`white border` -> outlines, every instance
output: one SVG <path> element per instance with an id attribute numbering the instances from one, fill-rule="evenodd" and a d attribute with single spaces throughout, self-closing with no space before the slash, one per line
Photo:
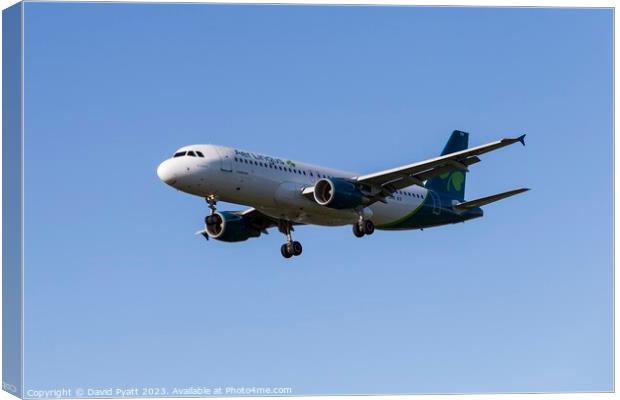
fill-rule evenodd
<path id="1" fill-rule="evenodd" d="M 560 399 L 565 400 L 593 398 L 598 399 L 609 399 L 617 397 L 614 393 L 572 393 L 530 394 L 519 393 L 515 394 L 479 394 L 457 395 L 406 395 L 372 396 L 372 397 L 398 400 L 413 399 L 431 399 L 435 400 L 482 397 L 493 400 L 518 399 L 525 397 L 529 399 Z M 533 0 L 509 1 L 477 0 L 473 3 L 466 0 L 450 0 L 449 6 L 516 7 L 581 7 L 585 8 L 602 7 L 615 7 L 616 3 L 602 0 L 585 1 L 564 0 L 566 1 L 550 0 L 539 1 Z M 390 0 L 389 2 L 380 0 L 341 0 L 337 1 L 327 0 L 318 0 L 308 1 L 290 0 L 278 3 L 261 0 L 243 0 L 244 4 L 307 4 L 330 5 L 382 5 L 409 6 L 413 5 L 422 6 L 448 6 L 445 2 L 434 0 L 425 0 L 419 3 L 414 3 L 408 0 Z M 615 212 L 618 196 L 616 181 L 618 174 L 618 167 L 615 162 L 615 155 L 618 151 L 620 146 L 615 139 L 615 115 L 618 110 L 615 102 L 616 84 L 615 75 L 616 71 L 615 56 L 615 47 L 618 37 L 614 25 L 614 116 L 613 120 L 614 134 L 614 180 L 613 184 L 614 202 L 614 271 L 613 275 L 614 283 L 613 299 L 614 303 L 614 316 L 613 320 L 614 332 L 614 387 L 618 377 L 618 373 L 615 367 L 616 351 L 615 311 L 617 307 L 615 292 L 616 283 L 615 262 L 617 216 Z M 24 260 L 24 224 L 24 137 L 23 133 L 25 112 L 24 103 L 24 77 L 23 73 L 24 59 L 24 8 L 22 4 L 22 111 L 21 127 L 22 131 L 22 152 L 21 156 L 22 170 L 22 264 Z M 162 0 L 140 1 L 132 1 L 127 2 L 147 3 L 240 3 L 232 0 L 222 0 L 214 2 Z M 24 386 L 24 349 L 23 345 L 24 323 L 24 269 L 22 265 L 21 277 L 22 277 L 22 384 Z M 350 400 L 357 399 L 361 396 L 302 396 L 329 400 L 337 399 Z M 2 10 L 18 2 L 13 0 L 0 0 Z M 3 391 L 0 395 L 0 399 L 12 399 L 16 398 Z M 2 190 L 1 183 L 2 166 L 0 162 L 0 206 L 2 202 L 1 195 Z M 247 399 L 261 400 L 265 397 L 243 397 Z M 0 18 L 0 44 L 2 39 L 1 27 L 2 23 Z M 300 397 L 281 397 L 285 399 L 295 399 Z M 0 139 L 0 156 L 2 149 L 2 143 Z M 0 332 L 3 322 L 0 318 Z M 0 64 L 2 61 L 2 56 L 0 51 Z M 2 100 L 0 98 L 0 114 Z M 0 288 L 2 282 L 0 274 Z M 0 241 L 2 235 L 0 230 Z M 0 248 L 0 258 L 2 253 Z"/>

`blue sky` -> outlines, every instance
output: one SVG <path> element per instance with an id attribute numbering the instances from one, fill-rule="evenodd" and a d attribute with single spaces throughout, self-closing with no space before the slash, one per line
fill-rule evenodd
<path id="1" fill-rule="evenodd" d="M 150 386 L 289 386 L 295 394 L 480 392 L 612 390 L 612 11 L 608 9 L 538 9 L 100 4 L 27 3 L 25 7 L 25 211 L 25 356 L 26 388 Z M 294 236 L 304 244 L 304 256 L 285 261 L 278 252 L 284 237 L 277 232 L 238 245 L 194 238 L 208 209 L 202 200 L 174 191 L 158 180 L 155 167 L 181 145 L 215 143 L 360 172 L 371 172 L 436 156 L 454 128 L 470 132 L 470 146 L 527 132 L 527 147 L 513 146 L 485 156 L 470 172 L 465 196 L 471 199 L 522 186 L 532 187 L 530 192 L 486 207 L 484 219 L 424 231 L 378 232 L 370 238 L 356 239 L 348 228 L 300 227 Z"/>

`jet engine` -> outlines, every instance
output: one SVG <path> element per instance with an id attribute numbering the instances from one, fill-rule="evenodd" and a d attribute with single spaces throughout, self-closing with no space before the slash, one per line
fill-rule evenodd
<path id="1" fill-rule="evenodd" d="M 317 203 L 323 206 L 336 209 L 348 209 L 357 207 L 364 204 L 368 200 L 354 183 L 348 180 L 340 178 L 323 178 L 316 182 L 314 189 L 314 198 Z"/>
<path id="2" fill-rule="evenodd" d="M 250 238 L 260 236 L 261 232 L 250 224 L 249 219 L 231 212 L 216 212 L 213 214 L 205 217 L 206 231 L 209 237 L 218 240 L 226 242 L 235 242 L 244 241 Z"/>

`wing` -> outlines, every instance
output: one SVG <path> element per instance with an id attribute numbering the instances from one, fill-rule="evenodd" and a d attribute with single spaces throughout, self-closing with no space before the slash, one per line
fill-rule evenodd
<path id="1" fill-rule="evenodd" d="M 468 171 L 468 166 L 480 161 L 479 155 L 519 142 L 525 145 L 525 135 L 514 138 L 505 138 L 494 142 L 452 153 L 420 162 L 353 178 L 359 183 L 363 185 L 368 185 L 368 191 L 372 193 L 376 199 L 375 201 L 381 201 L 381 199 L 400 189 L 414 185 L 423 185 L 424 181 L 431 178 L 453 170 L 459 170 Z"/>
<path id="2" fill-rule="evenodd" d="M 242 211 L 233 212 L 237 215 L 242 216 L 249 219 L 252 226 L 261 231 L 265 234 L 269 234 L 268 233 L 267 229 L 274 227 L 278 227 L 282 232 L 283 228 L 283 224 L 289 223 L 293 226 L 304 225 L 301 223 L 287 221 L 271 217 L 259 211 L 254 208 L 250 208 Z M 293 230 L 295 228 L 290 228 Z"/>
<path id="3" fill-rule="evenodd" d="M 242 211 L 234 212 L 238 215 L 249 219 L 251 225 L 266 234 L 268 233 L 266 229 L 279 226 L 279 221 L 262 213 L 254 208 L 250 208 Z"/>

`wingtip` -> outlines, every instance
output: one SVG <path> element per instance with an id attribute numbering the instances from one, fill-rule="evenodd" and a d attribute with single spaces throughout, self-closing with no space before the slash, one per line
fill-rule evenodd
<path id="1" fill-rule="evenodd" d="M 209 236 L 206 231 L 207 230 L 202 230 L 195 232 L 196 237 L 197 236 L 200 235 L 204 237 L 207 241 L 209 240 Z"/>
<path id="2" fill-rule="evenodd" d="M 523 146 L 525 146 L 525 138 L 526 134 L 524 134 L 520 136 L 517 139 Z"/>

